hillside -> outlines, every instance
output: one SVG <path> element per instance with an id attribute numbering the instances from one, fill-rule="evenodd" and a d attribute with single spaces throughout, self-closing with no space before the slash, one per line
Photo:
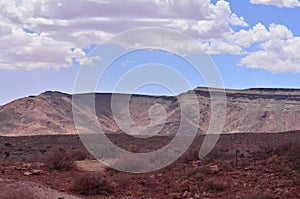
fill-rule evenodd
<path id="1" fill-rule="evenodd" d="M 300 130 L 300 90 L 294 89 L 249 89 L 245 90 L 226 90 L 227 100 L 226 120 L 223 133 L 251 132 L 256 133 L 280 132 Z M 32 96 L 16 100 L 6 105 L 0 106 L 0 135 L 13 136 L 25 135 L 54 134 L 76 134 L 73 120 L 72 107 L 72 96 L 70 95 L 58 92 L 46 92 L 36 96 Z M 154 96 L 132 95 L 130 102 L 130 113 L 133 121 L 141 127 L 150 125 L 149 129 L 162 128 L 160 132 L 163 135 L 176 133 L 180 120 L 180 106 L 176 97 Z M 96 94 L 96 111 L 100 125 L 107 132 L 121 132 L 112 115 L 111 104 L 111 94 Z M 194 90 L 198 98 L 200 110 L 199 133 L 206 133 L 210 119 L 210 96 L 207 88 L 198 88 Z M 157 103 L 164 107 L 167 115 L 166 123 L 163 119 L 156 118 L 154 122 L 149 118 L 149 108 Z M 125 112 L 125 104 L 119 103 L 117 108 L 121 113 Z M 123 121 L 125 126 L 127 118 L 125 114 L 120 114 L 119 120 Z M 189 107 L 190 114 L 195 113 L 195 108 L 192 106 Z M 127 126 L 128 131 L 134 131 L 136 126 Z M 122 99 L 127 96 L 123 94 L 118 94 L 118 98 Z M 191 119 L 190 124 L 194 126 L 196 122 Z M 87 114 L 85 109 L 81 109 L 82 114 Z M 154 110 L 154 116 L 156 112 L 160 110 Z"/>

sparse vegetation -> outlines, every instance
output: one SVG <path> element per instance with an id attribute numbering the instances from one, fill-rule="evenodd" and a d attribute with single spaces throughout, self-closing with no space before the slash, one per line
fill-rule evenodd
<path id="1" fill-rule="evenodd" d="M 5 159 L 9 157 L 10 156 L 10 152 L 9 151 L 5 151 L 4 154 Z"/>
<path id="2" fill-rule="evenodd" d="M 73 191 L 80 194 L 85 195 L 103 195 L 107 196 L 111 194 L 115 191 L 115 187 L 113 185 L 107 177 L 104 178 L 101 173 L 84 173 L 75 178 L 74 183 L 71 189 Z"/>
<path id="3" fill-rule="evenodd" d="M 268 193 L 266 193 L 259 191 L 251 191 L 247 193 L 242 195 L 240 199 L 274 199 L 276 198 L 272 195 Z"/>
<path id="4" fill-rule="evenodd" d="M 72 158 L 76 161 L 79 161 L 87 159 L 89 156 L 87 151 L 85 150 L 74 150 L 76 151 L 72 151 L 71 154 Z"/>
<path id="5" fill-rule="evenodd" d="M 287 142 L 282 144 L 275 149 L 274 148 L 273 154 L 280 156 L 285 156 L 290 160 L 296 160 L 300 159 L 300 155 L 299 150 L 300 152 L 300 147 L 299 143 L 295 142 Z"/>
<path id="6" fill-rule="evenodd" d="M 214 191 L 222 191 L 226 189 L 226 185 L 224 181 L 223 183 L 223 181 L 216 178 L 210 178 L 208 179 L 207 179 L 204 181 L 204 185 L 209 189 L 207 190 Z"/>
<path id="7" fill-rule="evenodd" d="M 98 170 L 104 173 L 96 177 L 90 177 L 90 172 L 73 169 L 73 160 L 83 160 L 87 158 L 87 162 L 93 158 L 81 144 L 80 140 L 75 136 L 39 136 L 19 138 L 0 139 L 0 147 L 2 162 L 0 162 L 0 170 L 5 178 L 16 179 L 33 181 L 45 185 L 64 190 L 68 194 L 80 194 L 82 198 L 110 198 L 169 198 L 178 197 L 195 198 L 196 194 L 204 198 L 231 198 L 234 191 L 237 199 L 297 198 L 300 181 L 299 164 L 299 140 L 295 139 L 300 133 L 286 134 L 246 134 L 242 136 L 234 135 L 221 135 L 220 139 L 212 152 L 209 156 L 199 160 L 198 155 L 201 139 L 197 138 L 191 147 L 193 152 L 189 154 L 191 158 L 182 159 L 158 171 L 144 174 L 131 174 L 119 172 L 113 169 Z M 136 151 L 145 152 L 158 147 L 157 143 L 164 139 L 169 139 L 162 136 L 149 141 L 143 140 L 133 145 Z M 127 137 L 116 135 L 110 135 L 111 142 L 118 142 L 122 146 L 126 144 L 131 148 L 131 142 Z M 127 167 L 127 157 L 117 163 Z M 269 140 L 267 144 L 270 150 L 262 150 L 265 140 Z M 150 163 L 150 167 L 162 158 L 155 158 Z M 142 162 L 137 160 L 135 167 L 142 168 Z M 44 172 L 37 175 L 33 174 L 33 170 L 40 170 Z M 6 147 L 3 143 L 11 143 L 14 147 Z M 253 191 L 247 192 L 247 189 L 255 190 L 259 187 L 259 191 Z M 9 158 L 5 159 L 5 152 L 9 153 Z M 40 165 L 41 159 L 45 165 Z M 61 170 L 59 172 L 53 171 L 53 169 Z M 99 184 L 104 184 L 99 190 Z M 41 149 L 47 150 L 42 154 Z M 69 162 L 72 167 L 66 166 Z M 57 167 L 48 165 L 61 165 Z M 79 187 L 77 192 L 75 186 Z M 119 158 L 117 153 L 115 158 Z M 236 156 L 238 161 L 236 166 Z M 86 161 L 81 161 L 83 165 Z M 53 164 L 48 162 L 57 162 Z M 31 174 L 27 176 L 26 172 Z"/>
<path id="8" fill-rule="evenodd" d="M 13 147 L 12 143 L 7 142 L 3 144 L 5 145 L 3 146 L 8 147 Z"/>
<path id="9" fill-rule="evenodd" d="M 292 168 L 292 169 L 299 173 L 300 173 L 300 160 L 297 160 L 293 163 Z"/>
<path id="10" fill-rule="evenodd" d="M 234 165 L 231 161 L 227 160 L 221 160 L 223 161 L 219 161 L 218 165 L 219 165 L 221 170 L 224 171 L 230 172 L 234 170 L 233 164 Z"/>
<path id="11" fill-rule="evenodd" d="M 73 168 L 74 168 L 74 161 L 71 155 L 68 153 L 62 150 L 55 150 L 57 151 L 52 151 L 45 159 L 45 165 L 49 167 L 51 169 L 59 170 L 64 171 L 69 170 Z"/>
<path id="12" fill-rule="evenodd" d="M 126 175 L 124 175 L 120 174 L 117 179 L 118 186 L 124 188 L 128 187 L 130 182 L 130 178 Z"/>
<path id="13" fill-rule="evenodd" d="M 195 149 L 191 148 L 185 153 L 184 153 L 182 157 L 180 158 L 184 161 L 187 162 L 192 161 L 199 160 L 199 150 L 194 148 Z"/>
<path id="14" fill-rule="evenodd" d="M 47 150 L 45 149 L 40 149 L 40 152 L 43 154 L 47 152 Z"/>
<path id="15" fill-rule="evenodd" d="M 300 186 L 300 173 L 296 174 L 294 177 L 293 175 L 293 179 L 291 180 L 293 180 L 293 184 L 297 186 Z"/>
<path id="16" fill-rule="evenodd" d="M 236 154 L 234 150 L 230 150 L 227 148 L 223 148 L 219 147 L 214 149 L 208 154 L 207 158 L 214 160 L 220 159 L 221 160 L 226 160 L 234 158 Z"/>

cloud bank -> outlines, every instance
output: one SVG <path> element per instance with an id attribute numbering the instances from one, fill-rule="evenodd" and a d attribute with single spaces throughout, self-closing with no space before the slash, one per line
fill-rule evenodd
<path id="1" fill-rule="evenodd" d="M 300 6 L 300 1 L 296 0 L 250 0 L 251 3 L 256 4 L 273 5 L 281 8 L 285 7 L 288 8 L 292 8 Z"/>
<path id="2" fill-rule="evenodd" d="M 254 68 L 262 68 L 272 72 L 300 72 L 300 65 L 299 56 L 293 50 L 299 50 L 299 38 L 294 36 L 288 28 L 282 25 L 271 24 L 269 28 L 259 23 L 251 28 L 242 16 L 233 13 L 228 2 L 221 0 L 214 4 L 207 0 L 130 0 L 124 1 L 110 0 L 13 0 L 0 2 L 0 51 L 0 68 L 11 70 L 30 70 L 38 68 L 49 69 L 58 69 L 72 66 L 74 61 L 81 63 L 92 63 L 92 60 L 97 58 L 88 59 L 84 49 L 89 47 L 93 44 L 99 43 L 120 32 L 139 27 L 162 27 L 177 30 L 197 40 L 209 54 L 227 54 L 244 55 L 239 64 Z M 282 5 L 289 6 L 296 5 L 295 1 L 284 1 Z M 259 46 L 255 51 L 247 51 L 253 45 Z M 267 1 L 251 0 L 252 3 L 271 2 Z M 243 28 L 239 31 L 233 31 L 234 27 Z M 279 5 L 281 0 L 271 1 Z M 278 59 L 278 63 L 274 65 L 274 59 Z M 192 50 L 187 47 L 187 51 Z"/>

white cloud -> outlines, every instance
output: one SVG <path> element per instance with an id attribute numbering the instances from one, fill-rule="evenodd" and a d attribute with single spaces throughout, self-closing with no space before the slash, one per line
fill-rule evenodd
<path id="1" fill-rule="evenodd" d="M 83 49 L 90 47 L 90 45 L 104 41 L 114 34 L 134 28 L 143 27 L 163 27 L 173 29 L 186 34 L 197 40 L 209 54 L 225 54 L 244 55 L 239 64 L 252 68 L 261 68 L 273 72 L 299 72 L 299 55 L 294 52 L 299 52 L 299 37 L 295 37 L 291 31 L 284 25 L 272 24 L 268 27 L 260 23 L 247 29 L 248 25 L 244 18 L 231 11 L 230 5 L 227 1 L 219 0 L 214 4 L 209 0 L 129 0 L 125 1 L 101 0 L 75 0 L 71 3 L 67 0 L 14 0 L 10 1 L 0 1 L 0 51 L 0 69 L 18 69 L 29 70 L 38 68 L 51 69 L 58 69 L 62 67 L 70 67 L 73 63 L 73 59 L 82 64 L 92 65 L 93 60 L 101 59 L 98 57 L 88 58 Z M 199 47 L 183 40 L 178 40 L 175 44 L 169 41 L 175 38 L 163 39 L 158 35 L 154 35 L 147 40 L 143 35 L 139 35 L 144 43 L 165 45 L 166 49 L 181 53 L 199 51 Z M 299 2 L 290 0 L 286 1 L 274 0 L 251 0 L 252 3 L 259 3 L 276 5 L 280 7 L 290 7 L 299 6 Z M 24 32 L 23 28 L 33 29 L 33 33 Z M 240 30 L 235 32 L 232 26 L 240 26 Z M 139 46 L 138 39 L 134 45 Z M 129 45 L 125 42 L 123 46 Z"/>
<path id="2" fill-rule="evenodd" d="M 1 21 L 0 24 L 0 37 L 3 37 L 12 33 L 12 29 L 9 25 L 5 24 L 1 24 Z"/>
<path id="3" fill-rule="evenodd" d="M 212 40 L 211 42 L 204 44 L 206 52 L 209 54 L 235 54 L 233 55 L 241 54 L 242 50 L 241 46 L 230 43 L 226 41 L 215 39 L 217 40 Z"/>
<path id="4" fill-rule="evenodd" d="M 295 37 L 291 31 L 286 27 L 282 25 L 271 24 L 268 29 L 262 24 L 258 24 L 247 31 L 243 30 L 233 34 L 233 41 L 234 43 L 244 47 L 255 47 L 259 49 L 250 52 L 244 51 L 247 55 L 241 59 L 239 65 L 244 65 L 249 68 L 262 69 L 275 73 L 282 72 L 293 72 L 297 73 L 300 72 L 300 54 L 298 53 L 300 49 L 300 37 Z"/>
<path id="5" fill-rule="evenodd" d="M 101 58 L 97 56 L 89 57 L 88 58 L 86 54 L 82 49 L 78 49 L 78 48 L 73 50 L 72 57 L 76 60 L 82 65 L 87 66 L 94 66 L 94 62 L 92 61 L 97 60 L 101 60 Z"/>
<path id="6" fill-rule="evenodd" d="M 134 30 L 134 34 L 131 33 L 127 34 L 122 34 L 104 43 L 117 43 L 123 47 L 121 48 L 128 49 L 144 48 L 153 49 L 159 48 L 162 50 L 168 51 L 174 53 L 185 56 L 190 53 L 203 53 L 204 49 L 202 48 L 201 43 L 196 42 L 195 40 L 193 41 L 188 37 L 184 35 L 179 34 L 175 31 L 167 31 L 163 29 L 158 28 L 150 29 L 146 31 L 143 29 Z"/>
<path id="7" fill-rule="evenodd" d="M 243 47 L 248 47 L 252 45 L 253 44 L 266 41 L 270 39 L 271 39 L 292 38 L 293 36 L 292 32 L 286 27 L 282 25 L 272 24 L 269 27 L 269 31 L 263 24 L 259 23 L 254 26 L 248 30 L 241 30 L 235 33 L 233 33 L 231 40 L 233 40 L 232 42 Z"/>
<path id="8" fill-rule="evenodd" d="M 233 13 L 231 16 L 231 17 L 230 21 L 232 25 L 241 26 L 249 26 L 248 23 L 246 23 L 244 18 L 243 17 L 239 17 L 235 14 Z"/>
<path id="9" fill-rule="evenodd" d="M 231 11 L 229 3 L 225 1 L 221 0 L 213 4 L 208 0 L 129 0 L 125 1 L 91 0 L 75 0 L 71 3 L 67 0 L 14 0 L 10 1 L 0 1 L 0 48 L 1 52 L 0 59 L 0 68 L 5 69 L 23 69 L 28 70 L 38 68 L 44 68 L 48 69 L 53 68 L 67 67 L 72 65 L 72 58 L 80 62 L 84 62 L 84 54 L 80 57 L 70 49 L 80 49 L 87 48 L 92 44 L 101 42 L 113 35 L 126 30 L 139 27 L 164 27 L 178 30 L 196 39 L 207 41 L 214 39 L 224 38 L 232 33 L 232 26 L 246 26 L 247 24 L 243 18 L 238 16 Z M 24 32 L 23 27 L 41 33 L 38 35 Z"/>
<path id="10" fill-rule="evenodd" d="M 291 8 L 300 6 L 300 1 L 296 0 L 250 0 L 251 3 L 256 4 L 273 5 L 281 8 L 285 7 L 287 8 Z"/>
<path id="11" fill-rule="evenodd" d="M 262 44 L 260 50 L 249 54 L 245 57 L 240 60 L 240 65 L 245 65 L 250 68 L 259 69 L 263 69 L 274 73 L 285 72 L 289 72 L 300 73 L 300 37 L 296 37 L 289 39 L 273 39 L 269 40 Z"/>
<path id="12" fill-rule="evenodd" d="M 222 39 L 211 39 L 210 41 L 203 44 L 204 49 L 211 54 L 238 54 L 243 56 L 239 63 L 240 66 L 245 66 L 249 68 L 259 69 L 263 69 L 273 73 L 288 72 L 300 73 L 300 37 L 296 37 L 286 26 L 278 24 L 271 24 L 267 29 L 263 24 L 259 23 L 247 30 L 243 29 L 237 32 L 233 32 Z"/>
<path id="13" fill-rule="evenodd" d="M 48 37 L 43 33 L 39 35 L 37 34 L 29 34 L 25 32 L 21 29 L 14 28 L 11 34 L 5 36 L 0 38 L 0 47 L 1 51 L 0 58 L 0 68 L 5 69 L 23 69 L 28 70 L 36 68 L 44 68 L 48 69 L 52 68 L 57 69 L 61 67 L 66 67 L 72 64 L 71 53 L 70 49 L 71 47 L 69 43 L 63 42 L 59 42 Z"/>

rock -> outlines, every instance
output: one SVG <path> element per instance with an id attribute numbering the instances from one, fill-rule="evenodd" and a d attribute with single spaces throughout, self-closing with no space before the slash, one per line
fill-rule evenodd
<path id="1" fill-rule="evenodd" d="M 154 180 L 155 179 L 155 175 L 151 175 L 150 178 L 150 179 Z"/>
<path id="2" fill-rule="evenodd" d="M 32 167 L 32 163 L 23 163 L 22 166 L 23 167 L 29 168 Z"/>
<path id="3" fill-rule="evenodd" d="M 249 167 L 245 167 L 244 170 L 246 171 L 253 170 L 253 168 Z"/>
<path id="4" fill-rule="evenodd" d="M 276 194 L 280 194 L 280 193 L 284 192 L 284 189 L 278 188 L 276 188 L 275 191 Z"/>
<path id="5" fill-rule="evenodd" d="M 195 167 L 197 167 L 205 165 L 203 162 L 203 160 L 195 160 L 197 161 L 193 161 L 192 165 Z"/>
<path id="6" fill-rule="evenodd" d="M 39 175 L 43 173 L 43 171 L 41 170 L 32 170 L 32 174 L 35 175 Z"/>
<path id="7" fill-rule="evenodd" d="M 174 193 L 170 193 L 169 195 L 172 199 L 176 199 L 179 198 L 180 194 L 176 192 L 172 192 Z"/>
<path id="8" fill-rule="evenodd" d="M 267 164 L 269 164 L 273 162 L 275 160 L 271 157 L 267 159 Z"/>
<path id="9" fill-rule="evenodd" d="M 203 197 L 207 197 L 208 195 L 208 193 L 207 192 L 203 192 L 202 195 Z"/>
<path id="10" fill-rule="evenodd" d="M 217 173 L 219 170 L 219 169 L 218 165 L 212 165 L 214 166 L 210 166 L 210 168 L 213 173 Z"/>
<path id="11" fill-rule="evenodd" d="M 28 168 L 22 167 L 16 167 L 15 169 L 19 171 L 23 171 L 27 169 Z"/>
<path id="12" fill-rule="evenodd" d="M 25 172 L 23 173 L 25 176 L 29 176 L 33 174 L 30 172 Z"/>
<path id="13" fill-rule="evenodd" d="M 188 190 L 187 192 L 186 190 L 183 195 L 183 198 L 187 198 L 189 194 Z"/>
<path id="14" fill-rule="evenodd" d="M 33 166 L 38 167 L 44 167 L 45 166 L 44 163 L 37 162 L 33 164 Z"/>

